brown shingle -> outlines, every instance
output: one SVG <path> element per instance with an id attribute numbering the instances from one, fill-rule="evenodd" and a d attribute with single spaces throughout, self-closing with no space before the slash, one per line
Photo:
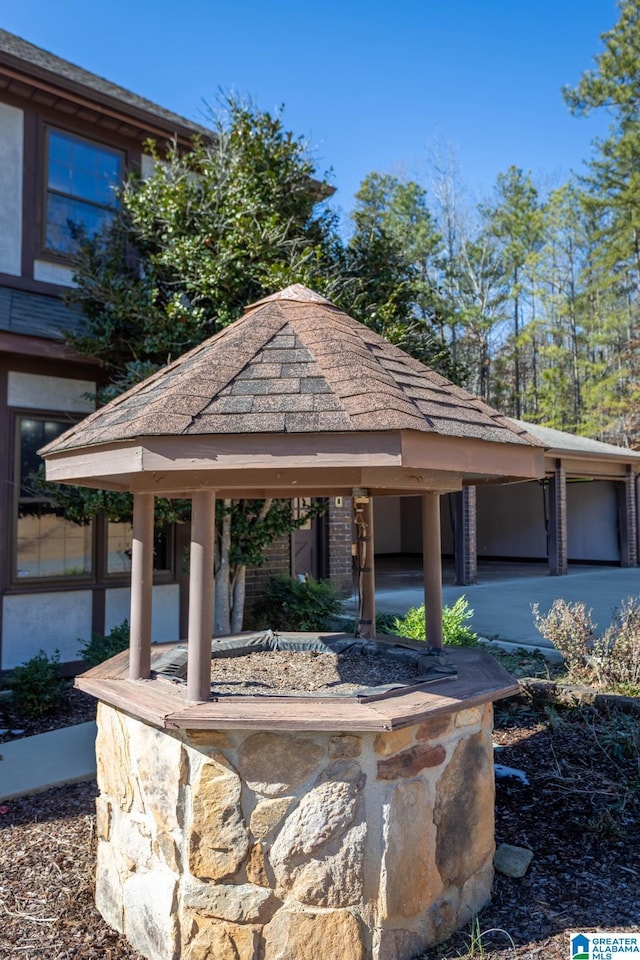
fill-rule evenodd
<path id="1" fill-rule="evenodd" d="M 86 419 L 48 446 L 48 453 L 141 436 L 267 433 L 291 432 L 295 433 L 408 430 L 518 444 L 533 442 L 525 431 L 472 395 L 443 378 L 306 288 L 297 285 L 249 307 L 243 318 Z"/>

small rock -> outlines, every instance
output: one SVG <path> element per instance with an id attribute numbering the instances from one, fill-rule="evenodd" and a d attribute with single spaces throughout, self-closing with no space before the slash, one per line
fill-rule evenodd
<path id="1" fill-rule="evenodd" d="M 494 866 L 497 871 L 507 876 L 515 878 L 520 878 L 524 877 L 533 858 L 533 851 L 526 848 L 505 844 L 500 844 L 497 849 L 494 858 Z"/>
<path id="2" fill-rule="evenodd" d="M 524 785 L 529 785 L 528 779 L 524 771 L 500 764 L 494 764 L 495 775 L 497 779 L 519 779 Z"/>

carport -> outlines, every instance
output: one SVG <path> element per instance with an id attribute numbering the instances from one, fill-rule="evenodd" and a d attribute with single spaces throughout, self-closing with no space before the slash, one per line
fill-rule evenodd
<path id="1" fill-rule="evenodd" d="M 545 444 L 545 479 L 502 485 L 482 483 L 441 499 L 442 556 L 454 560 L 456 584 L 463 585 L 475 583 L 478 578 L 478 564 L 544 564 L 551 576 L 566 575 L 569 564 L 612 564 L 628 567 L 637 567 L 639 532 L 637 498 L 640 453 L 623 448 L 522 421 L 514 422 Z M 394 499 L 376 502 L 377 555 L 387 557 L 390 567 L 394 558 L 409 560 L 422 552 L 420 525 L 417 521 L 419 505 L 415 498 Z"/>

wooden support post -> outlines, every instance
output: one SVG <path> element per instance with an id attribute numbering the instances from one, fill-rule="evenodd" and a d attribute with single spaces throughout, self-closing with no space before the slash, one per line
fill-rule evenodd
<path id="1" fill-rule="evenodd" d="M 567 575 L 567 519 L 566 496 L 566 479 L 565 470 L 559 458 L 555 462 L 555 468 L 549 482 L 549 544 L 548 551 L 549 573 L 553 576 Z"/>
<path id="2" fill-rule="evenodd" d="M 192 500 L 189 600 L 187 684 L 187 702 L 204 702 L 209 699 L 211 684 L 211 645 L 213 629 L 214 561 L 215 513 L 215 493 L 211 491 L 194 492 Z"/>
<path id="3" fill-rule="evenodd" d="M 477 549 L 476 486 L 467 486 L 455 494 L 454 552 L 455 562 L 455 577 L 457 585 L 464 585 L 475 584 L 477 580 Z"/>
<path id="4" fill-rule="evenodd" d="M 442 573 L 440 507 L 440 497 L 438 493 L 431 492 L 422 495 L 422 532 L 426 638 L 429 647 L 443 648 L 442 615 Z"/>
<path id="5" fill-rule="evenodd" d="M 355 496 L 354 501 L 356 525 L 356 530 L 358 578 L 360 598 L 360 609 L 358 621 L 355 635 L 375 640 L 376 634 L 374 542 L 373 507 L 372 499 L 366 496 Z"/>
<path id="6" fill-rule="evenodd" d="M 131 573 L 130 637 L 129 676 L 131 680 L 150 679 L 152 594 L 153 582 L 154 510 L 154 495 L 149 493 L 138 493 L 133 495 L 133 525 Z"/>

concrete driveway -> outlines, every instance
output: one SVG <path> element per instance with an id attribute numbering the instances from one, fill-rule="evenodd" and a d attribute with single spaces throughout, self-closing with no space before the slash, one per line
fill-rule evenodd
<path id="1" fill-rule="evenodd" d="M 550 577 L 544 564 L 485 563 L 479 566 L 478 584 L 462 587 L 454 586 L 451 567 L 445 563 L 443 575 L 443 603 L 450 605 L 463 594 L 474 612 L 472 624 L 480 636 L 525 646 L 550 647 L 549 643 L 540 636 L 535 627 L 531 607 L 538 602 L 541 613 L 546 613 L 556 598 L 562 598 L 570 602 L 582 601 L 593 611 L 593 618 L 601 630 L 611 623 L 612 609 L 629 597 L 640 597 L 640 568 L 623 569 L 616 567 L 572 566 L 565 577 Z M 403 612 L 424 602 L 419 560 L 398 560 L 376 559 L 376 605 L 378 611 Z"/>

